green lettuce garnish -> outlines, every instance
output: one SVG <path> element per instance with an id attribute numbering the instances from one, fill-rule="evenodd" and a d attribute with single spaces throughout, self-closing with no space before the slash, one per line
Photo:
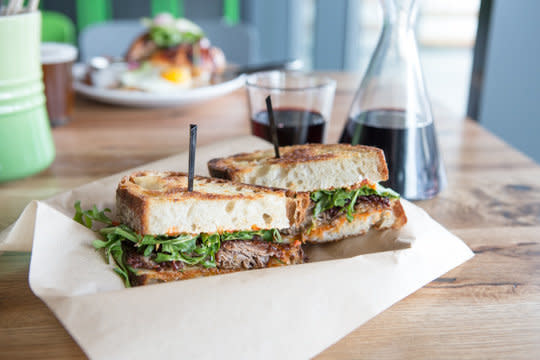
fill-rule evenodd
<path id="1" fill-rule="evenodd" d="M 149 28 L 149 37 L 155 42 L 158 47 L 163 48 L 173 47 L 183 43 L 195 43 L 204 37 L 204 33 L 201 28 L 194 23 L 186 19 L 182 18 L 176 19 L 169 14 L 159 14 L 153 19 L 143 19 L 143 24 Z"/>
<path id="2" fill-rule="evenodd" d="M 354 207 L 358 197 L 361 196 L 376 195 L 389 198 L 399 198 L 399 194 L 392 190 L 377 184 L 376 188 L 373 188 L 367 185 L 364 185 L 357 189 L 351 190 L 341 188 L 330 190 L 320 190 L 311 193 L 310 197 L 316 203 L 313 212 L 313 216 L 316 217 L 323 212 L 332 208 L 338 208 L 342 211 L 346 212 L 346 217 L 349 222 L 353 222 Z"/>
<path id="3" fill-rule="evenodd" d="M 215 256 L 224 241 L 237 240 L 252 240 L 256 235 L 269 242 L 283 242 L 278 229 L 230 232 L 208 234 L 204 233 L 196 235 L 186 234 L 181 234 L 177 236 L 170 236 L 162 235 L 156 236 L 139 234 L 125 224 L 116 225 L 105 213 L 110 209 L 99 211 L 95 205 L 89 210 L 82 210 L 79 200 L 74 205 L 76 212 L 74 220 L 91 229 L 94 221 L 107 225 L 98 231 L 103 236 L 104 240 L 98 239 L 94 240 L 92 244 L 95 249 L 103 249 L 107 264 L 112 256 L 117 266 L 114 270 L 123 280 L 126 287 L 130 287 L 129 272 L 136 274 L 137 270 L 126 265 L 124 261 L 124 251 L 122 247 L 122 242 L 131 242 L 135 248 L 145 256 L 151 256 L 155 262 L 180 261 L 188 265 L 201 265 L 207 268 L 216 267 Z"/>
<path id="4" fill-rule="evenodd" d="M 76 210 L 76 213 L 74 217 L 74 220 L 84 225 L 89 228 L 92 228 L 93 221 L 97 221 L 108 225 L 112 225 L 112 220 L 108 218 L 105 214 L 105 212 L 110 212 L 110 209 L 106 208 L 102 211 L 99 211 L 95 204 L 91 210 L 82 211 L 80 204 L 80 201 L 77 201 L 74 206 Z"/>

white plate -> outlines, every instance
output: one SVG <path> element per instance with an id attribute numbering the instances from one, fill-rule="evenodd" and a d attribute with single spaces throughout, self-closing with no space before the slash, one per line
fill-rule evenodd
<path id="1" fill-rule="evenodd" d="M 73 88 L 79 93 L 87 97 L 101 102 L 118 105 L 137 107 L 180 107 L 190 105 L 224 95 L 242 87 L 246 83 L 243 75 L 237 77 L 220 83 L 176 92 L 164 93 L 152 93 L 140 91 L 135 91 L 103 88 L 87 85 L 81 81 L 85 71 L 85 64 L 78 63 L 73 65 Z"/>

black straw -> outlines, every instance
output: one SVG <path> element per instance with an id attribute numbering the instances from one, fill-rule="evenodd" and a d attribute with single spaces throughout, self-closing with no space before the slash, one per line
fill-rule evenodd
<path id="1" fill-rule="evenodd" d="M 189 157 L 188 180 L 188 192 L 192 192 L 193 190 L 194 170 L 195 162 L 196 144 L 197 138 L 197 125 L 190 124 L 190 136 L 189 153 Z"/>
<path id="2" fill-rule="evenodd" d="M 266 97 L 266 105 L 270 124 L 272 141 L 274 146 L 275 154 L 275 158 L 280 158 L 279 147 L 277 132 L 277 129 L 274 117 L 271 99 L 270 95 Z"/>

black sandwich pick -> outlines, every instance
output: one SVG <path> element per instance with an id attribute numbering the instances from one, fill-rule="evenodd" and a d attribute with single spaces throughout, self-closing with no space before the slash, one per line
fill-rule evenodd
<path id="1" fill-rule="evenodd" d="M 190 134 L 189 153 L 189 157 L 188 180 L 188 191 L 191 192 L 193 191 L 194 171 L 195 161 L 196 144 L 197 138 L 197 125 L 190 124 Z"/>
<path id="2" fill-rule="evenodd" d="M 266 104 L 270 125 L 272 141 L 274 146 L 275 154 L 275 158 L 280 158 L 279 147 L 279 145 L 277 133 L 277 129 L 274 117 L 270 94 L 266 98 Z"/>

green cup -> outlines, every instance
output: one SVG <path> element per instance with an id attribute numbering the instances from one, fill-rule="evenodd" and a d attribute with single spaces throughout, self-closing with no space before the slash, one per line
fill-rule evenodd
<path id="1" fill-rule="evenodd" d="M 54 145 L 45 106 L 45 97 L 43 91 L 40 49 L 41 14 L 37 12 L 8 16 L 0 16 L 0 182 L 21 178 L 34 174 L 48 167 L 54 159 L 55 153 Z"/>

